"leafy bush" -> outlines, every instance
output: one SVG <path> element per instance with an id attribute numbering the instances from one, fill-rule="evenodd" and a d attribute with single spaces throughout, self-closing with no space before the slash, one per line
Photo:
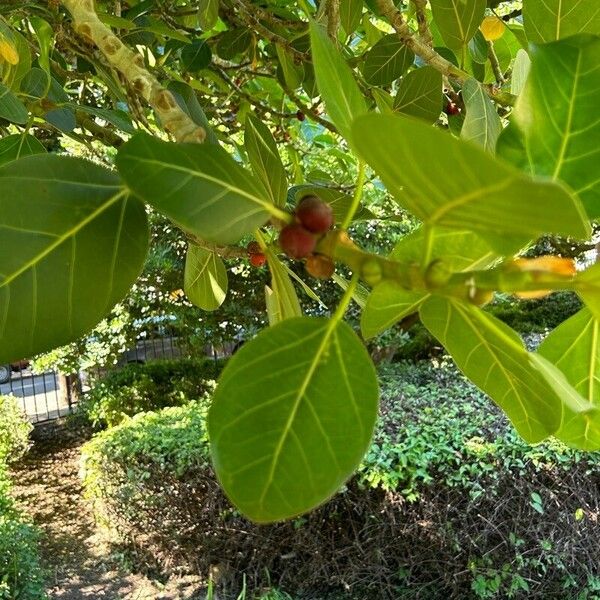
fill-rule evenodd
<path id="1" fill-rule="evenodd" d="M 0 600 L 40 600 L 46 597 L 43 584 L 43 575 L 37 551 L 37 531 L 18 511 L 10 494 L 11 486 L 7 469 L 7 462 L 18 458 L 24 454 L 29 445 L 28 437 L 31 427 L 24 418 L 13 397 L 0 397 Z"/>
<path id="2" fill-rule="evenodd" d="M 218 376 L 223 366 L 222 361 L 184 359 L 180 360 L 165 360 L 150 362 L 143 364 L 132 364 L 121 369 L 110 372 L 95 384 L 80 405 L 80 409 L 94 425 L 100 423 L 113 426 L 121 422 L 125 416 L 131 416 L 141 412 L 156 410 L 169 406 L 180 406 L 204 396 L 214 388 L 214 381 Z"/>
<path id="3" fill-rule="evenodd" d="M 488 308 L 489 312 L 522 334 L 531 333 L 540 333 L 551 330 L 576 313 L 584 306 L 576 293 L 566 291 L 553 293 L 543 298 L 528 300 L 519 300 L 514 297 L 505 295 L 497 295 L 494 301 Z"/>
<path id="4" fill-rule="evenodd" d="M 163 569 L 186 566 L 204 574 L 218 564 L 225 598 L 239 590 L 241 573 L 246 572 L 249 584 L 257 588 L 265 583 L 266 572 L 274 584 L 326 598 L 325 589 L 346 590 L 344 597 L 369 598 L 469 597 L 486 598 L 538 597 L 593 598 L 597 582 L 590 570 L 599 532 L 595 517 L 600 501 L 600 455 L 576 452 L 555 441 L 530 448 L 518 437 L 501 412 L 450 365 L 442 361 L 416 365 L 396 363 L 381 371 L 383 398 L 379 424 L 370 449 L 357 475 L 344 490 L 312 515 L 277 525 L 256 526 L 243 519 L 224 498 L 209 464 L 205 423 L 206 401 L 138 416 L 96 436 L 85 448 L 83 466 L 84 484 L 100 519 L 113 530 L 119 540 L 131 544 L 137 555 Z"/>
<path id="5" fill-rule="evenodd" d="M 20 407 L 16 398 L 9 396 L 0 396 L 0 464 L 14 461 L 21 457 L 28 449 L 30 444 L 29 439 L 29 435 L 33 427 Z"/>

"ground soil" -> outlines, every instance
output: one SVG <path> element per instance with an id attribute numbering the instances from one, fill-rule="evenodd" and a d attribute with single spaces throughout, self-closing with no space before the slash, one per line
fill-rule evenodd
<path id="1" fill-rule="evenodd" d="M 107 600 L 158 600 L 199 599 L 205 596 L 199 592 L 200 586 L 197 577 L 171 579 L 165 583 L 154 581 L 141 574 L 132 574 L 127 572 L 118 552 L 112 550 L 103 535 L 97 528 L 90 510 L 82 496 L 82 488 L 78 474 L 81 445 L 92 435 L 89 430 L 73 423 L 55 422 L 35 428 L 33 448 L 13 472 L 14 494 L 21 508 L 31 517 L 42 533 L 40 542 L 42 562 L 47 571 L 47 590 L 50 597 L 65 600 L 96 598 Z"/>

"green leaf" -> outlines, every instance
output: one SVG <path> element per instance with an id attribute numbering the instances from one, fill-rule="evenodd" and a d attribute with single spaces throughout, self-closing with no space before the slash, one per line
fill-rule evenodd
<path id="1" fill-rule="evenodd" d="M 287 195 L 287 176 L 273 136 L 267 126 L 253 115 L 247 117 L 244 133 L 245 148 L 253 170 L 258 179 L 260 179 L 265 191 L 265 197 L 269 198 L 273 204 L 284 207 Z"/>
<path id="2" fill-rule="evenodd" d="M 189 300 L 195 305 L 206 311 L 213 311 L 220 307 L 224 301 L 227 293 L 228 283 L 227 273 L 222 260 L 216 253 L 193 244 L 189 244 L 187 252 L 184 275 L 184 290 Z"/>
<path id="3" fill-rule="evenodd" d="M 252 43 L 252 34 L 250 30 L 246 28 L 235 28 L 227 31 L 220 36 L 216 46 L 216 51 L 218 56 L 226 60 L 232 60 L 240 55 L 244 54 L 249 50 Z"/>
<path id="4" fill-rule="evenodd" d="M 430 244 L 428 254 L 430 263 L 436 260 L 443 260 L 445 265 L 454 272 L 483 269 L 491 265 L 498 257 L 496 253 L 492 252 L 489 246 L 483 239 L 469 231 L 461 231 L 435 228 L 431 231 Z M 389 258 L 407 263 L 421 264 L 424 256 L 426 239 L 423 229 L 419 229 L 401 238 L 390 254 Z"/>
<path id="5" fill-rule="evenodd" d="M 326 105 L 327 113 L 343 136 L 349 139 L 352 122 L 357 116 L 368 111 L 366 103 L 355 80 L 352 72 L 340 53 L 329 38 L 325 29 L 320 25 L 313 22 L 310 27 L 310 33 L 313 62 L 318 89 Z"/>
<path id="6" fill-rule="evenodd" d="M 0 139 L 0 165 L 7 163 L 22 157 L 47 152 L 44 147 L 34 136 L 27 134 L 14 134 Z"/>
<path id="7" fill-rule="evenodd" d="M 441 113 L 443 104 L 442 77 L 440 72 L 430 66 L 425 66 L 412 71 L 405 76 L 400 83 L 394 104 L 395 111 L 433 123 L 438 119 Z"/>
<path id="8" fill-rule="evenodd" d="M 218 20 L 219 0 L 199 0 L 198 5 L 198 20 L 201 28 L 205 31 L 211 30 L 216 24 Z"/>
<path id="9" fill-rule="evenodd" d="M 600 35 L 600 6 L 596 0 L 523 0 L 523 18 L 525 30 L 529 42 L 538 43 L 550 42 L 582 33 L 588 33 Z"/>
<path id="10" fill-rule="evenodd" d="M 532 48 L 532 65 L 526 85 L 517 102 L 509 131 L 501 136 L 498 153 L 534 174 L 564 181 L 580 196 L 590 218 L 600 217 L 600 178 L 597 167 L 600 162 L 600 120 L 595 99 L 600 92 L 600 79 L 597 74 L 597 68 L 600 61 L 600 38 L 587 35 L 582 35 Z"/>
<path id="11" fill-rule="evenodd" d="M 403 75 L 413 63 L 415 58 L 414 54 L 403 42 L 397 34 L 388 34 L 376 43 L 366 54 L 362 72 L 365 79 L 370 85 L 379 86 L 384 86 L 393 82 Z"/>
<path id="12" fill-rule="evenodd" d="M 474 36 L 483 19 L 486 7 L 486 0 L 430 0 L 434 20 L 447 47 L 452 50 L 460 53 Z"/>
<path id="13" fill-rule="evenodd" d="M 523 49 L 519 49 L 516 56 L 513 66 L 513 70 L 511 80 L 511 93 L 517 96 L 520 95 L 525 86 L 526 81 L 531 67 L 531 60 L 528 53 Z"/>
<path id="14" fill-rule="evenodd" d="M 371 92 L 375 101 L 377 108 L 381 113 L 385 114 L 389 114 L 393 112 L 394 99 L 389 92 L 377 87 L 371 88 Z"/>
<path id="15" fill-rule="evenodd" d="M 0 261 L 3 265 L 0 280 L 0 360 L 4 363 L 43 352 L 77 339 L 98 323 L 127 292 L 141 271 L 148 247 L 148 229 L 144 207 L 135 199 L 127 197 L 116 174 L 85 160 L 39 153 L 0 166 Z"/>
<path id="16" fill-rule="evenodd" d="M 92 115 L 112 124 L 117 128 L 126 133 L 132 134 L 136 132 L 136 130 L 133 125 L 129 114 L 121 110 L 97 108 L 89 106 L 71 105 L 73 108 Z"/>
<path id="17" fill-rule="evenodd" d="M 549 334 L 538 349 L 539 354 L 544 357 L 561 370 L 568 381 L 581 396 L 596 406 L 600 406 L 600 323 L 586 307 L 565 321 Z M 568 421 L 556 434 L 558 438 L 586 450 L 600 450 L 600 419 L 596 413 Z"/>
<path id="18" fill-rule="evenodd" d="M 54 35 L 54 31 L 49 23 L 40 17 L 34 16 L 29 18 L 29 21 L 35 32 L 38 42 L 39 55 L 38 56 L 38 63 L 47 74 L 50 75 L 50 54 L 52 47 Z"/>
<path id="19" fill-rule="evenodd" d="M 64 133 L 70 133 L 77 127 L 75 113 L 70 107 L 60 107 L 51 110 L 45 113 L 44 117 L 46 121 Z"/>
<path id="20" fill-rule="evenodd" d="M 365 307 L 362 313 L 360 322 L 362 335 L 366 339 L 372 338 L 386 330 L 409 315 L 416 313 L 423 302 L 430 296 L 426 292 L 408 291 L 393 281 L 384 281 L 376 286 L 369 296 Z"/>
<path id="21" fill-rule="evenodd" d="M 281 69 L 281 75 L 283 78 L 284 87 L 288 87 L 293 90 L 294 90 L 300 87 L 304 78 L 304 70 L 302 64 L 296 65 L 293 59 L 283 46 L 276 44 L 276 50 L 279 61 L 279 65 Z"/>
<path id="22" fill-rule="evenodd" d="M 39 99 L 45 97 L 49 90 L 51 82 L 50 78 L 44 70 L 34 67 L 28 71 L 21 81 L 21 93 L 35 99 Z"/>
<path id="23" fill-rule="evenodd" d="M 366 306 L 361 315 L 361 330 L 364 338 L 371 338 L 408 316 L 418 311 L 421 304 L 429 297 L 429 293 L 409 291 L 392 281 L 384 281 L 373 289 L 368 298 Z M 471 232 L 448 230 L 436 228 L 431 232 L 429 255 L 430 262 L 441 260 L 449 271 L 454 272 L 483 269 L 489 266 L 497 257 L 483 240 Z M 399 240 L 389 258 L 406 263 L 421 264 L 424 256 L 426 239 L 421 228 Z"/>
<path id="24" fill-rule="evenodd" d="M 285 263 L 282 263 L 291 279 L 295 281 L 302 289 L 307 296 L 312 300 L 318 303 L 321 307 L 326 309 L 327 307 L 321 299 L 311 287 L 289 267 L 289 265 Z"/>
<path id="25" fill-rule="evenodd" d="M 217 145 L 219 144 L 217 137 L 212 129 L 206 116 L 199 102 L 195 92 L 190 86 L 182 82 L 172 81 L 168 83 L 167 88 L 173 93 L 178 104 L 195 123 L 200 125 L 206 130 L 206 143 Z"/>
<path id="26" fill-rule="evenodd" d="M 22 124 L 27 123 L 28 117 L 28 112 L 25 106 L 10 89 L 1 83 L 0 84 L 0 117 L 13 123 Z"/>
<path id="27" fill-rule="evenodd" d="M 527 351 L 518 335 L 509 327 L 494 317 L 474 306 L 465 304 L 455 299 L 433 296 L 426 300 L 419 311 L 423 324 L 447 349 L 462 372 L 493 399 L 507 415 L 521 436 L 529 443 L 539 442 L 559 429 L 563 415 L 582 411 L 588 407 L 552 365 L 540 356 Z"/>
<path id="28" fill-rule="evenodd" d="M 495 107 L 483 89 L 480 83 L 471 78 L 466 81 L 463 86 L 463 97 L 466 108 L 466 117 L 461 132 L 462 139 L 473 142 L 492 154 L 495 152 L 496 143 L 502 129 L 502 125 Z"/>
<path id="29" fill-rule="evenodd" d="M 345 0 L 339 5 L 340 21 L 341 25 L 347 37 L 349 37 L 357 28 L 360 23 L 363 9 L 363 0 Z"/>
<path id="30" fill-rule="evenodd" d="M 378 389 L 376 374 L 367 352 L 351 328 L 343 322 L 305 317 L 287 320 L 260 333 L 237 352 L 223 371 L 209 413 L 209 431 L 213 461 L 218 478 L 228 497 L 249 519 L 264 523 L 290 518 L 308 511 L 331 497 L 355 470 L 368 447 L 377 415 Z"/>
<path id="31" fill-rule="evenodd" d="M 212 56 L 210 48 L 205 40 L 200 40 L 196 39 L 182 48 L 181 53 L 181 63 L 185 71 L 193 73 L 196 73 L 210 65 Z"/>
<path id="32" fill-rule="evenodd" d="M 272 294 L 267 300 L 270 302 L 269 319 L 270 324 L 273 325 L 280 321 L 290 318 L 302 316 L 302 310 L 294 287 L 285 264 L 281 262 L 277 256 L 271 249 L 267 248 L 265 252 L 272 278 L 271 286 Z"/>
<path id="33" fill-rule="evenodd" d="M 138 134 L 120 149 L 116 161 L 118 169 L 130 189 L 140 198 L 167 216 L 184 229 L 205 240 L 226 244 L 236 242 L 244 235 L 252 232 L 267 221 L 274 206 L 265 199 L 259 182 L 218 146 L 205 144 L 177 144 L 165 142 L 144 134 Z"/>
<path id="34" fill-rule="evenodd" d="M 473 145 L 456 139 L 447 133 L 407 117 L 371 114 L 359 117 L 353 127 L 353 143 L 364 159 L 374 168 L 389 190 L 407 209 L 424 222 L 433 225 L 475 232 L 481 234 L 485 241 L 502 253 L 510 253 L 528 240 L 549 232 L 587 239 L 590 234 L 590 228 L 579 200 L 562 187 L 549 182 L 532 180 L 509 165 L 499 161 Z M 410 168 L 398 168 L 398 165 L 410 165 Z"/>

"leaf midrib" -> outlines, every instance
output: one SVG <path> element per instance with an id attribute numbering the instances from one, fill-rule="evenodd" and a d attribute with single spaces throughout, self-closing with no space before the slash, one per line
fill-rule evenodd
<path id="1" fill-rule="evenodd" d="M 259 500 L 261 511 L 264 507 L 265 498 L 274 480 L 275 471 L 284 445 L 292 427 L 303 397 L 328 346 L 330 338 L 339 324 L 337 320 L 332 319 L 327 322 L 325 330 L 325 334 L 316 352 L 294 400 L 293 406 L 277 445 L 274 452 L 266 482 L 262 493 Z"/>
<path id="2" fill-rule="evenodd" d="M 6 277 L 0 284 L 0 289 L 5 287 L 29 269 L 36 266 L 43 259 L 54 251 L 58 246 L 62 245 L 65 241 L 74 236 L 81 230 L 127 194 L 124 190 L 119 190 L 119 192 L 110 198 L 91 213 L 84 219 L 61 235 L 51 244 L 14 272 Z"/>
<path id="3" fill-rule="evenodd" d="M 211 176 L 205 173 L 193 170 L 185 167 L 170 163 L 166 163 L 159 160 L 139 157 L 136 157 L 134 162 L 158 165 L 166 169 L 170 169 L 184 173 L 198 179 L 205 180 L 224 188 L 230 192 L 235 193 L 245 198 L 262 207 L 268 212 L 274 215 L 280 214 L 272 203 L 264 201 L 259 197 L 236 186 L 217 178 Z"/>

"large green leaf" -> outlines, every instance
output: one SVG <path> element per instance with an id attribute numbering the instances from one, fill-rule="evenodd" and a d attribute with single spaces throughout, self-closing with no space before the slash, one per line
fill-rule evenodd
<path id="1" fill-rule="evenodd" d="M 181 49 L 181 64 L 185 71 L 193 73 L 196 73 L 209 66 L 211 62 L 212 54 L 209 46 L 205 40 L 197 39 L 186 45 Z"/>
<path id="2" fill-rule="evenodd" d="M 443 98 L 441 73 L 432 67 L 426 66 L 410 72 L 401 81 L 394 103 L 394 110 L 407 115 L 422 119 L 433 124 L 440 116 L 442 109 Z"/>
<path id="3" fill-rule="evenodd" d="M 187 251 L 184 275 L 184 290 L 188 298 L 192 303 L 206 311 L 213 311 L 220 307 L 224 301 L 227 293 L 228 283 L 227 272 L 222 260 L 215 252 L 190 244 Z"/>
<path id="4" fill-rule="evenodd" d="M 549 232 L 586 239 L 591 232 L 581 202 L 566 189 L 550 182 L 533 180 L 511 166 L 496 159 L 472 144 L 456 139 L 447 133 L 415 120 L 397 115 L 370 114 L 358 117 L 352 129 L 353 144 L 361 155 L 374 169 L 397 200 L 416 216 L 427 224 L 481 233 L 485 241 L 500 252 L 511 253 L 527 240 Z"/>
<path id="5" fill-rule="evenodd" d="M 216 48 L 217 55 L 226 60 L 233 60 L 238 56 L 247 52 L 251 48 L 253 38 L 251 30 L 242 26 L 241 28 L 232 29 L 225 32 L 220 36 Z"/>
<path id="6" fill-rule="evenodd" d="M 312 23 L 310 29 L 311 46 L 314 70 L 318 88 L 326 107 L 328 115 L 344 137 L 349 138 L 352 122 L 356 116 L 367 112 L 366 103 L 354 78 L 352 71 L 328 36 L 326 31 L 320 24 Z"/>
<path id="7" fill-rule="evenodd" d="M 14 134 L 0 139 L 0 165 L 7 163 L 22 157 L 46 152 L 44 146 L 34 137 L 28 134 Z"/>
<path id="8" fill-rule="evenodd" d="M 219 0 L 199 0 L 197 4 L 198 6 L 198 20 L 201 28 L 205 31 L 211 30 L 216 24 L 218 20 Z"/>
<path id="9" fill-rule="evenodd" d="M 430 247 L 427 253 L 430 263 L 441 258 L 448 268 L 454 272 L 481 269 L 488 267 L 497 257 L 483 239 L 471 232 L 445 229 L 441 228 L 434 228 L 431 232 L 429 240 Z M 425 253 L 426 236 L 422 227 L 401 238 L 388 257 L 392 259 L 408 263 L 421 264 Z"/>
<path id="10" fill-rule="evenodd" d="M 279 61 L 279 67 L 280 71 L 278 76 L 284 85 L 284 86 L 293 90 L 300 87 L 304 78 L 304 69 L 302 64 L 296 64 L 284 46 L 276 45 L 276 50 Z"/>
<path id="11" fill-rule="evenodd" d="M 129 188 L 139 197 L 170 218 L 184 229 L 197 235 L 203 239 L 220 243 L 234 243 L 266 222 L 273 206 L 264 196 L 260 183 L 237 163 L 222 149 L 216 145 L 184 144 L 168 143 L 144 134 L 138 134 L 122 147 L 117 156 L 116 163 Z"/>
<path id="12" fill-rule="evenodd" d="M 494 153 L 498 137 L 502 129 L 501 121 L 494 105 L 484 91 L 480 83 L 471 78 L 466 81 L 463 86 L 463 97 L 466 108 L 466 115 L 461 132 L 461 137 L 466 140 L 474 142 L 490 153 Z"/>
<path id="13" fill-rule="evenodd" d="M 354 471 L 368 447 L 377 415 L 378 391 L 376 373 L 366 350 L 351 328 L 343 322 L 303 317 L 284 321 L 260 333 L 255 339 L 245 344 L 230 361 L 221 375 L 209 414 L 209 431 L 213 461 L 218 478 L 231 501 L 249 518 L 258 522 L 272 522 L 302 514 L 328 499 Z"/>
<path id="14" fill-rule="evenodd" d="M 147 250 L 148 234 L 146 215 L 143 205 L 133 198 L 128 198 L 115 174 L 88 161 L 61 156 L 40 154 L 10 162 L 0 167 L 0 259 L 0 362 L 4 363 L 39 353 L 79 338 L 95 325 L 125 295 L 140 273 Z"/>
<path id="15" fill-rule="evenodd" d="M 486 0 L 430 0 L 433 14 L 434 21 L 447 47 L 456 52 L 462 51 L 474 36 L 483 19 L 486 6 Z"/>
<path id="16" fill-rule="evenodd" d="M 360 326 L 363 337 L 369 339 L 383 332 L 406 317 L 417 312 L 424 301 L 430 296 L 426 293 L 417 291 L 410 291 L 403 288 L 397 283 L 393 281 L 384 281 L 375 287 L 368 297 L 366 305 L 361 314 Z"/>
<path id="17" fill-rule="evenodd" d="M 28 117 L 28 112 L 26 107 L 10 89 L 1 83 L 0 84 L 0 117 L 13 123 L 22 124 L 26 124 Z"/>
<path id="18" fill-rule="evenodd" d="M 406 290 L 394 281 L 384 281 L 373 289 L 368 298 L 367 303 L 361 315 L 361 330 L 365 339 L 379 334 L 409 315 L 417 312 L 422 302 L 429 297 L 429 293 Z M 430 248 L 427 253 L 430 261 L 442 260 L 447 272 L 457 272 L 484 268 L 490 265 L 496 257 L 482 239 L 470 232 L 447 230 L 437 228 L 432 231 L 430 239 Z M 424 257 L 426 240 L 423 231 L 419 229 L 400 240 L 390 255 L 391 259 L 408 263 L 421 264 Z"/>
<path id="19" fill-rule="evenodd" d="M 403 75 L 413 63 L 415 58 L 414 54 L 403 42 L 397 34 L 390 34 L 385 36 L 374 45 L 366 54 L 362 72 L 365 79 L 369 84 L 383 86 L 388 85 Z"/>
<path id="20" fill-rule="evenodd" d="M 600 406 L 600 323 L 586 307 L 551 332 L 538 349 L 539 353 L 559 368 L 576 391 L 594 405 Z M 600 420 L 597 415 L 586 415 L 578 419 L 570 419 L 556 434 L 560 439 L 588 450 L 596 450 L 600 448 Z"/>
<path id="21" fill-rule="evenodd" d="M 565 181 L 580 197 L 590 217 L 595 218 L 600 216 L 600 176 L 598 172 L 600 161 L 600 121 L 597 98 L 600 93 L 600 78 L 597 73 L 600 60 L 600 38 L 588 35 L 581 35 L 554 43 L 532 48 L 532 65 L 526 85 L 517 102 L 513 115 L 512 124 L 499 140 L 498 152 L 521 167 L 535 174 Z"/>
<path id="22" fill-rule="evenodd" d="M 340 15 L 340 23 L 346 35 L 349 36 L 354 32 L 360 23 L 363 9 L 363 0 L 345 0 L 341 2 L 339 7 Z"/>
<path id="23" fill-rule="evenodd" d="M 523 0 L 523 15 L 525 31 L 529 41 L 535 43 L 550 42 L 575 35 L 579 33 L 589 33 L 600 35 L 600 5 L 597 0 Z"/>
<path id="24" fill-rule="evenodd" d="M 267 257 L 268 263 L 272 278 L 271 287 L 272 294 L 267 296 L 269 304 L 268 316 L 270 324 L 273 325 L 280 321 L 290 318 L 302 316 L 302 310 L 296 292 L 285 265 L 279 259 L 275 253 L 268 247 L 265 252 Z"/>
<path id="25" fill-rule="evenodd" d="M 253 171 L 264 187 L 266 197 L 270 199 L 272 203 L 278 206 L 284 206 L 287 194 L 287 176 L 273 136 L 267 126 L 253 115 L 247 117 L 244 135 L 245 146 Z"/>
<path id="26" fill-rule="evenodd" d="M 504 411 L 522 437 L 530 443 L 536 443 L 556 432 L 561 426 L 563 418 L 579 413 L 583 413 L 590 408 L 552 365 L 542 357 L 528 352 L 516 332 L 494 317 L 474 306 L 465 304 L 455 299 L 432 296 L 423 303 L 420 310 L 420 316 L 425 326 L 447 349 L 462 372 L 493 399 Z"/>

